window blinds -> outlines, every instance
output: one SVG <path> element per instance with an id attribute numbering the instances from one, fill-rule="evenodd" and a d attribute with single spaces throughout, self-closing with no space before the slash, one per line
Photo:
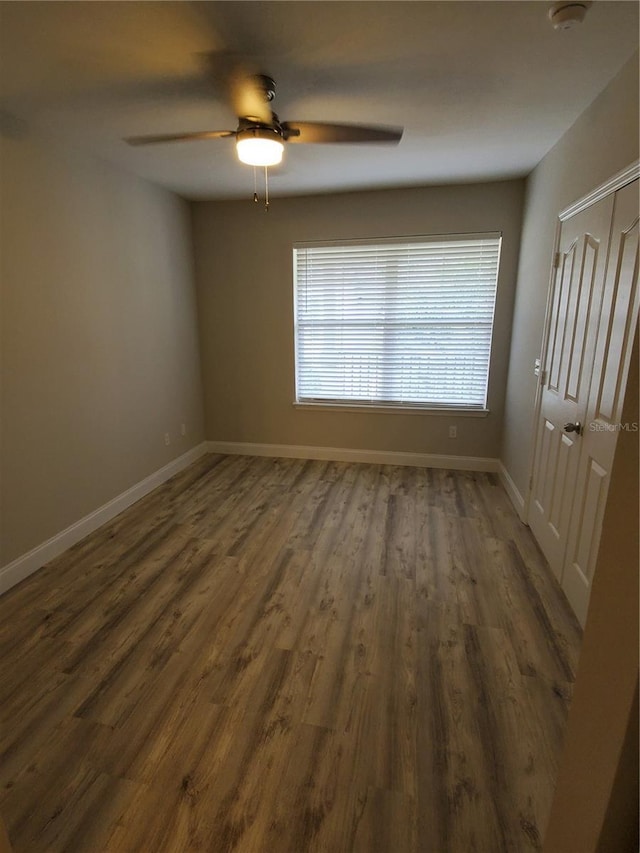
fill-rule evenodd
<path id="1" fill-rule="evenodd" d="M 294 247 L 296 383 L 297 402 L 324 402 L 361 405 L 485 408 L 501 237 L 497 234 L 428 237 L 333 245 L 309 245 Z"/>

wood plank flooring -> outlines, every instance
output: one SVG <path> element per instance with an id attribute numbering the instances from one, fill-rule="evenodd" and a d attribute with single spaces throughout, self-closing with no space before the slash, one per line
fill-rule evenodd
<path id="1" fill-rule="evenodd" d="M 541 850 L 579 653 L 580 630 L 526 527 L 520 523 L 496 478 L 488 474 L 300 460 L 206 456 L 0 599 L 0 808 L 16 853 L 98 853 L 207 851 L 215 853 L 493 853 Z"/>

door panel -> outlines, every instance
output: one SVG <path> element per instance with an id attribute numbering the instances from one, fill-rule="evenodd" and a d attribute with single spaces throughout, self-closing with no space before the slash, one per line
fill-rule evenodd
<path id="1" fill-rule="evenodd" d="M 574 319 L 569 358 L 569 371 L 566 395 L 568 399 L 578 402 L 584 365 L 586 336 L 589 325 L 594 291 L 594 279 L 597 267 L 597 261 L 600 245 L 589 235 L 585 235 L 583 253 L 583 267 L 579 280 L 579 287 L 577 295 L 577 308 L 574 313 Z"/>
<path id="2" fill-rule="evenodd" d="M 539 466 L 541 470 L 541 480 L 539 494 L 534 500 L 539 512 L 544 512 L 544 508 L 548 506 L 552 498 L 553 482 L 553 478 L 552 473 L 555 466 L 555 461 L 553 458 L 553 452 L 557 446 L 554 437 L 555 427 L 552 422 L 545 420 L 543 425 L 542 438 L 539 457 Z"/>
<path id="3" fill-rule="evenodd" d="M 572 503 L 572 497 L 568 474 L 574 455 L 574 441 L 569 435 L 561 433 L 558 445 L 558 456 L 552 474 L 552 482 L 551 499 L 549 503 L 549 524 L 559 537 L 566 527 L 568 512 L 567 507 Z"/>
<path id="4" fill-rule="evenodd" d="M 609 325 L 607 336 L 598 354 L 604 356 L 604 366 L 601 372 L 594 415 L 598 421 L 613 423 L 619 415 L 622 405 L 621 393 L 624 389 L 627 369 L 619 369 L 626 360 L 625 355 L 630 354 L 631 338 L 633 334 L 634 303 L 637 298 L 638 274 L 638 215 L 619 235 L 618 258 L 612 271 L 612 281 L 607 283 L 612 295 L 606 306 L 613 305 L 609 312 Z M 625 199 L 620 196 L 616 219 L 624 218 L 623 206 Z M 614 253 L 615 249 L 616 228 L 618 223 L 614 220 Z"/>
<path id="5" fill-rule="evenodd" d="M 566 328 L 567 308 L 576 256 L 577 240 L 562 254 L 556 296 L 553 313 L 553 332 L 550 338 L 550 356 L 547 366 L 548 378 L 548 387 L 550 391 L 558 392 L 560 385 L 560 371 L 562 363 L 562 353 Z"/>
<path id="6" fill-rule="evenodd" d="M 563 223 L 559 243 L 559 256 L 552 307 L 550 331 L 543 363 L 548 380 L 542 389 L 536 441 L 536 455 L 533 473 L 529 523 L 556 576 L 561 580 L 566 553 L 569 524 L 574 498 L 574 486 L 577 476 L 579 448 L 582 440 L 578 434 L 563 431 L 566 423 L 584 423 L 595 350 L 595 335 L 605 275 L 614 199 L 609 196 Z"/>
<path id="7" fill-rule="evenodd" d="M 634 425 L 620 424 L 620 420 L 638 311 L 638 247 L 639 241 L 638 218 L 638 180 L 615 193 L 609 257 L 595 338 L 595 348 L 591 383 L 587 400 L 586 423 L 579 456 L 575 483 L 576 507 L 569 524 L 567 558 L 562 580 L 563 587 L 580 620 L 584 625 L 598 550 L 611 469 L 620 428 L 634 429 Z"/>
<path id="8" fill-rule="evenodd" d="M 582 485 L 582 493 L 572 522 L 575 526 L 575 534 L 572 538 L 566 569 L 562 581 L 563 588 L 582 625 L 585 624 L 590 590 L 594 572 L 599 540 L 598 528 L 602 522 L 608 489 L 609 473 L 594 460 L 589 459 L 586 472 L 586 481 Z"/>
<path id="9" fill-rule="evenodd" d="M 593 543 L 596 520 L 602 509 L 605 496 L 605 489 L 608 473 L 595 460 L 591 459 L 588 465 L 586 477 L 586 485 L 580 503 L 577 507 L 577 536 L 575 540 L 576 550 L 573 556 L 573 561 L 585 582 L 590 583 L 593 576 L 593 567 L 590 562 L 589 557 L 593 550 Z"/>

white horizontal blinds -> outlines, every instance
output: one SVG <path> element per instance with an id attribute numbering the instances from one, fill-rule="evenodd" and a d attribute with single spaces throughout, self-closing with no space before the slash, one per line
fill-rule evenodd
<path id="1" fill-rule="evenodd" d="M 302 247 L 294 250 L 296 293 L 296 364 L 297 398 L 299 402 L 322 401 L 379 405 L 412 405 L 475 408 L 485 408 L 500 245 L 499 234 L 358 244 Z"/>

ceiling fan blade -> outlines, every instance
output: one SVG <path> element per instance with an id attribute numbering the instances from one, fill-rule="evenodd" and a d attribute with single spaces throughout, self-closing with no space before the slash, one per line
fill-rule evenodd
<path id="1" fill-rule="evenodd" d="M 176 134 L 149 135 L 129 137 L 124 140 L 130 145 L 136 146 L 163 143 L 204 140 L 235 136 L 235 131 L 223 130 L 225 131 L 206 131 Z"/>
<path id="2" fill-rule="evenodd" d="M 265 78 L 248 70 L 245 66 L 237 66 L 230 73 L 228 79 L 228 86 L 231 103 L 236 115 L 240 119 L 244 118 L 260 124 L 271 125 L 273 121 L 273 115 L 269 102 L 265 96 Z"/>
<path id="3" fill-rule="evenodd" d="M 283 135 L 287 142 L 294 143 L 319 144 L 332 143 L 378 143 L 397 144 L 402 137 L 404 129 L 399 127 L 379 126 L 370 126 L 355 124 L 341 124 L 293 121 L 295 122 L 282 122 Z"/>

